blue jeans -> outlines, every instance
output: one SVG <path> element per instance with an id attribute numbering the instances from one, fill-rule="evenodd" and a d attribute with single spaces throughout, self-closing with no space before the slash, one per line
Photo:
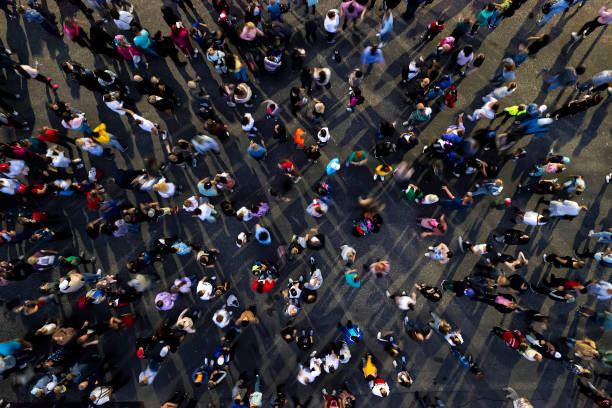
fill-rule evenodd
<path id="1" fill-rule="evenodd" d="M 548 85 L 549 83 L 549 87 L 547 88 L 547 92 L 549 92 L 563 85 L 558 81 L 558 75 L 556 75 L 551 78 L 545 81 Z"/>
<path id="2" fill-rule="evenodd" d="M 386 40 L 390 31 L 386 31 L 386 32 L 381 31 L 380 33 L 379 31 L 379 37 L 381 42 L 386 42 Z M 384 2 L 383 4 L 385 4 Z"/>
<path id="3" fill-rule="evenodd" d="M 375 63 L 369 63 L 367 67 L 366 72 L 365 71 L 364 75 L 369 75 L 371 72 L 373 68 L 374 64 Z"/>
<path id="4" fill-rule="evenodd" d="M 247 75 L 246 70 L 244 66 L 242 66 L 239 71 L 233 72 L 235 77 L 239 80 L 246 82 L 247 80 Z"/>
<path id="5" fill-rule="evenodd" d="M 590 236 L 599 238 L 598 242 L 603 243 L 612 243 L 612 232 L 602 231 L 603 232 L 598 232 L 591 234 L 593 235 Z"/>

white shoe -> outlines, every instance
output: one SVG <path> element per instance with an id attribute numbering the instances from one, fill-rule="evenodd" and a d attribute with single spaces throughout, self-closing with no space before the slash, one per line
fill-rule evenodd
<path id="1" fill-rule="evenodd" d="M 424 256 L 429 258 L 431 255 L 432 254 L 428 252 L 424 254 Z"/>
<path id="2" fill-rule="evenodd" d="M 374 174 L 373 179 L 374 180 L 378 179 L 377 178 L 377 174 Z"/>
<path id="3" fill-rule="evenodd" d="M 571 37 L 573 40 L 577 40 L 581 37 L 577 34 L 579 33 L 573 32 L 571 33 Z"/>
<path id="4" fill-rule="evenodd" d="M 588 233 L 589 238 L 590 237 L 594 234 L 594 230 L 590 230 Z"/>
<path id="5" fill-rule="evenodd" d="M 459 236 L 458 239 L 459 246 L 461 251 L 464 252 L 465 252 L 463 246 L 463 240 L 462 236 Z"/>
<path id="6" fill-rule="evenodd" d="M 168 347 L 167 345 L 163 347 L 160 352 L 160 357 L 162 357 L 162 358 L 166 356 L 167 355 L 169 350 L 169 345 Z"/>
<path id="7" fill-rule="evenodd" d="M 607 175 L 606 174 L 605 180 L 606 178 L 606 183 L 608 183 L 609 184 L 612 179 L 612 173 L 611 173 Z"/>
<path id="8" fill-rule="evenodd" d="M 546 262 L 546 260 L 547 254 L 543 254 L 543 257 L 542 255 L 544 262 Z"/>
<path id="9" fill-rule="evenodd" d="M 387 43 L 383 41 L 384 42 L 382 42 L 378 45 L 378 49 L 380 49 L 386 46 Z"/>
<path id="10" fill-rule="evenodd" d="M 390 293 L 387 289 L 385 292 L 385 293 L 387 297 L 390 297 Z"/>
<path id="11" fill-rule="evenodd" d="M 394 368 L 397 368 L 398 364 L 396 360 L 393 360 L 393 364 Z"/>
<path id="12" fill-rule="evenodd" d="M 409 123 L 409 121 L 405 121 L 401 124 L 404 126 L 407 126 Z"/>

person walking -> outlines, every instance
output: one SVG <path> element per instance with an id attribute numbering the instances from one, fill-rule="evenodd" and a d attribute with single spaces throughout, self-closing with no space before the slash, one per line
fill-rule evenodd
<path id="1" fill-rule="evenodd" d="M 379 44 L 375 43 L 373 45 L 366 47 L 362 53 L 361 60 L 362 67 L 362 71 L 364 71 L 364 77 L 370 74 L 373 68 L 374 64 L 379 63 L 383 70 L 385 69 L 385 62 L 382 51 L 379 47 Z"/>
<path id="2" fill-rule="evenodd" d="M 596 28 L 610 24 L 612 21 L 612 7 L 608 7 L 607 5 L 602 5 L 598 12 L 599 15 L 594 19 L 586 23 L 576 32 L 571 32 L 571 38 L 574 40 L 584 39 L 593 32 Z"/>
<path id="3" fill-rule="evenodd" d="M 559 73 L 546 80 L 546 84 L 548 84 L 547 93 L 561 86 L 568 87 L 576 84 L 578 80 L 578 76 L 583 74 L 586 70 L 585 67 L 581 65 L 575 68 L 569 66 Z"/>
<path id="4" fill-rule="evenodd" d="M 387 43 L 388 36 L 393 28 L 393 17 L 391 9 L 387 9 L 383 14 L 379 32 L 377 33 L 377 37 L 379 37 L 380 42 L 378 47 L 383 48 Z"/>

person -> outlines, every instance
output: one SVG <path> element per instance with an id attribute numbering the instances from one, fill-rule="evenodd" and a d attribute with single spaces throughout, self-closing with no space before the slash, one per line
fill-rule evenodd
<path id="1" fill-rule="evenodd" d="M 576 84 L 578 80 L 578 76 L 583 74 L 586 70 L 585 66 L 580 65 L 575 68 L 571 67 L 566 68 L 558 74 L 557 74 L 546 80 L 547 85 L 548 83 L 547 92 L 549 92 L 560 87 L 566 87 L 571 86 Z"/>
<path id="2" fill-rule="evenodd" d="M 601 92 L 586 95 L 577 99 L 572 100 L 554 111 L 546 115 L 549 116 L 557 120 L 564 117 L 574 115 L 581 112 L 585 111 L 590 108 L 596 106 L 602 102 L 605 98 Z"/>
<path id="3" fill-rule="evenodd" d="M 452 251 L 448 247 L 445 243 L 441 243 L 434 247 L 429 247 L 427 252 L 423 255 L 433 260 L 437 260 L 441 264 L 445 264 L 449 262 L 453 255 Z"/>
<path id="4" fill-rule="evenodd" d="M 537 20 L 538 26 L 543 26 L 549 21 L 556 15 L 562 12 L 565 14 L 569 9 L 571 7 L 576 5 L 580 3 L 580 1 L 570 0 L 558 0 L 551 3 L 547 3 L 551 6 L 547 8 L 547 12 L 543 16 L 543 17 Z"/>
<path id="5" fill-rule="evenodd" d="M 599 27 L 604 26 L 604 27 L 612 22 L 612 8 L 607 8 L 607 5 L 602 5 L 598 12 L 599 15 L 594 19 L 585 23 L 578 31 L 570 33 L 573 40 L 583 39 L 592 33 L 595 29 Z"/>
<path id="6" fill-rule="evenodd" d="M 405 121 L 401 124 L 404 126 L 408 126 L 407 131 L 411 131 L 422 128 L 431 120 L 431 116 L 433 112 L 432 108 L 426 106 L 422 103 L 418 103 L 415 110 L 411 113 L 407 121 Z"/>
<path id="7" fill-rule="evenodd" d="M 103 146 L 107 145 L 118 149 L 122 152 L 127 151 L 127 147 L 122 145 L 116 137 L 106 131 L 106 124 L 102 123 L 94 129 L 93 128 L 92 139 Z"/>
<path id="8" fill-rule="evenodd" d="M 447 195 L 449 198 L 449 200 L 444 200 L 439 203 L 451 210 L 461 210 L 473 207 L 473 201 L 472 194 L 469 192 L 462 198 L 454 196 L 447 186 L 443 186 L 442 189 Z"/>
<path id="9" fill-rule="evenodd" d="M 339 28 L 340 18 L 340 12 L 336 9 L 330 9 L 327 13 L 324 22 L 324 28 L 327 35 L 327 40 L 328 44 L 333 44 L 337 41 L 334 38 L 337 32 L 341 31 L 341 28 Z"/>
<path id="10" fill-rule="evenodd" d="M 48 20 L 38 11 L 28 6 L 24 5 L 20 5 L 17 10 L 20 15 L 23 15 L 25 19 L 29 22 L 33 22 L 38 24 L 47 32 L 57 38 L 62 38 L 64 33 L 60 33 L 56 25 Z"/>
<path id="11" fill-rule="evenodd" d="M 133 6 L 130 5 L 129 9 L 124 9 L 118 10 L 113 6 L 110 10 L 109 14 L 118 29 L 121 30 L 126 31 L 131 29 L 131 25 L 134 19 L 134 15 L 132 14 L 133 10 Z"/>
<path id="12" fill-rule="evenodd" d="M 477 121 L 483 117 L 493 120 L 495 119 L 496 112 L 499 110 L 500 105 L 497 99 L 491 95 L 487 95 L 489 96 L 483 97 L 485 104 L 480 108 L 474 111 L 473 114 L 467 116 L 469 120 L 473 121 Z"/>
<path id="13" fill-rule="evenodd" d="M 373 45 L 366 47 L 362 53 L 361 57 L 362 71 L 364 71 L 364 77 L 370 74 L 372 70 L 375 63 L 379 63 L 384 70 L 385 66 L 385 62 L 382 51 L 379 47 L 379 44 L 373 44 Z"/>
<path id="14" fill-rule="evenodd" d="M 606 230 L 599 232 L 595 232 L 594 230 L 590 230 L 588 233 L 588 238 L 594 237 L 599 238 L 597 242 L 600 243 L 612 243 L 612 228 L 608 228 L 607 232 Z"/>
<path id="15" fill-rule="evenodd" d="M 590 89 L 594 92 L 600 91 L 605 89 L 609 87 L 609 83 L 612 82 L 612 70 L 604 70 L 596 74 L 588 80 L 581 83 L 576 86 L 582 92 Z"/>
<path id="16" fill-rule="evenodd" d="M 380 40 L 379 47 L 382 48 L 386 46 L 388 37 L 393 27 L 393 16 L 390 8 L 386 10 L 383 15 L 381 23 L 380 30 L 377 34 L 377 36 Z"/>
<path id="17" fill-rule="evenodd" d="M 171 37 L 177 47 L 182 51 L 186 58 L 190 59 L 198 57 L 199 53 L 198 49 L 193 47 L 190 40 L 189 33 L 184 26 L 182 22 L 178 21 L 171 26 L 170 38 Z"/>
<path id="18" fill-rule="evenodd" d="M 24 79 L 33 79 L 43 83 L 54 90 L 58 90 L 59 85 L 52 83 L 52 79 L 43 75 L 38 72 L 38 66 L 33 67 L 29 65 L 23 64 L 14 63 L 13 68 L 14 72 Z"/>
<path id="19" fill-rule="evenodd" d="M 351 20 L 353 24 L 353 28 L 358 32 L 358 22 L 363 22 L 367 9 L 366 7 L 355 0 L 351 0 L 340 3 L 340 16 L 344 16 L 344 22 L 343 20 L 342 30 L 346 30 L 348 26 L 348 21 Z"/>
<path id="20" fill-rule="evenodd" d="M 419 39 L 419 43 L 429 42 L 436 36 L 444 30 L 445 24 L 444 26 L 445 20 L 444 18 L 438 18 L 431 23 L 427 26 L 426 31 Z"/>

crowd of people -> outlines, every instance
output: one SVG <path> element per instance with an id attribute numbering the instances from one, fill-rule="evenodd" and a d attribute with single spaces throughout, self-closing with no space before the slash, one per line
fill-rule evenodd
<path id="1" fill-rule="evenodd" d="M 361 388 L 383 399 L 419 383 L 401 337 L 409 336 L 413 348 L 426 341 L 437 342 L 477 381 L 488 375 L 485 361 L 476 361 L 460 329 L 434 305 L 449 296 L 458 304 L 488 305 L 501 314 L 519 314 L 522 319 L 477 334 L 490 336 L 535 365 L 549 359 L 576 378 L 578 390 L 600 407 L 612 407 L 612 397 L 592 380 L 612 381 L 612 352 L 579 332 L 573 338 L 549 329 L 552 320 L 566 318 L 526 306 L 521 297 L 531 296 L 574 305 L 574 312 L 604 331 L 612 329 L 612 313 L 590 304 L 589 298 L 604 302 L 612 298 L 612 286 L 599 270 L 612 264 L 612 227 L 604 223 L 597 231 L 581 228 L 578 234 L 588 243 L 574 253 L 570 243 L 560 255 L 532 241 L 539 227 L 586 216 L 595 203 L 583 201 L 587 178 L 596 189 L 612 181 L 612 173 L 598 180 L 574 172 L 572 158 L 550 150 L 541 153 L 518 184 L 499 176 L 503 167 L 527 160 L 526 139 L 545 138 L 550 148 L 554 138 L 546 136 L 577 114 L 607 103 L 612 94 L 612 66 L 599 66 L 586 53 L 582 64 L 549 72 L 542 85 L 544 95 L 572 88 L 575 99 L 549 107 L 531 100 L 511 106 L 502 99 L 521 94 L 527 75 L 519 67 L 555 40 L 551 33 L 520 37 L 521 44 L 500 61 L 491 61 L 478 49 L 490 31 L 511 22 L 526 0 L 504 0 L 499 3 L 462 2 L 478 11 L 473 15 L 439 15 L 414 39 L 414 58 L 402 55 L 397 92 L 408 110 L 405 118 L 390 118 L 384 112 L 367 148 L 351 144 L 351 154 L 340 157 L 341 138 L 330 117 L 332 83 L 344 82 L 342 116 L 364 115 L 374 75 L 388 75 L 385 54 L 400 38 L 393 19 L 420 20 L 438 1 L 408 0 L 402 13 L 399 0 L 348 0 L 322 12 L 316 0 L 193 3 L 187 0 L 161 5 L 156 26 L 138 19 L 139 5 L 120 0 L 69 0 L 73 14 L 63 12 L 66 4 L 59 3 L 62 21 L 43 3 L 0 0 L 7 24 L 39 25 L 41 43 L 67 43 L 68 55 L 90 50 L 99 63 L 92 67 L 70 58 L 59 62 L 66 79 L 51 79 L 37 59 L 21 60 L 8 48 L 0 45 L 0 159 L 0 242 L 5 249 L 0 262 L 0 281 L 6 322 L 21 314 L 26 326 L 42 315 L 41 325 L 0 342 L 0 377 L 31 401 L 85 401 L 95 407 L 113 403 L 116 393 L 132 380 L 148 387 L 188 339 L 199 334 L 218 346 L 203 351 L 200 361 L 183 360 L 192 389 L 178 389 L 161 408 L 195 407 L 205 390 L 218 389 L 222 406 L 350 408 L 369 398 Z M 353 198 L 342 194 L 337 174 L 349 174 L 364 165 L 375 182 L 392 186 L 402 203 L 421 215 L 412 222 L 417 236 L 431 244 L 422 260 L 439 263 L 444 270 L 464 256 L 478 260 L 469 275 L 415 282 L 391 292 L 392 266 L 388 259 L 357 257 L 356 239 L 380 243 L 370 236 L 389 228 L 381 192 Z M 372 283 L 365 278 L 389 282 L 385 299 L 402 313 L 401 330 L 377 332 L 381 350 L 364 350 L 362 340 L 375 321 L 348 320 L 340 313 L 326 315 L 338 327 L 332 342 L 322 343 L 316 329 L 298 321 L 312 305 L 345 281 L 354 290 Z M 285 358 L 295 377 L 283 384 L 234 359 L 240 348 L 255 340 L 256 326 L 279 320 L 283 328 L 274 336 L 297 348 L 297 361 Z M 454 232 L 455 214 L 472 210 L 484 196 L 491 196 L 491 208 L 506 211 L 506 220 L 483 241 L 473 241 L 478 232 Z M 279 175 L 266 180 L 264 200 L 239 191 L 256 180 L 238 177 L 216 159 L 231 148 L 233 138 L 248 140 L 248 150 L 240 152 L 243 163 Z M 458 98 L 471 99 L 462 82 L 485 64 L 500 65 L 483 93 L 472 95 L 478 108 L 457 113 L 441 135 L 426 131 L 442 110 L 455 109 Z M 291 237 L 278 236 L 272 212 L 294 208 L 298 188 L 319 171 L 304 210 L 307 219 Z M 353 235 L 348 242 L 332 242 L 320 228 L 310 228 L 311 222 L 321 223 L 338 202 L 358 201 L 352 223 L 343 227 Z M 239 253 L 247 246 L 260 248 L 259 260 L 244 266 L 251 290 L 245 294 L 220 266 L 233 255 L 219 250 L 227 245 Z M 604 2 L 581 28 L 565 19 L 564 40 L 575 46 L 612 22 L 612 4 Z M 345 79 L 329 67 L 349 62 L 335 46 L 349 32 L 364 35 L 376 20 L 376 29 Z M 555 0 L 533 9 L 535 29 L 571 10 L 588 14 L 587 0 Z M 34 112 L 38 129 L 24 119 L 18 77 L 26 87 L 47 87 L 47 112 Z M 210 246 L 181 232 L 185 216 L 198 219 L 209 233 L 212 223 L 229 222 L 241 226 L 236 237 L 216 229 Z M 130 253 L 128 260 L 105 272 L 98 254 L 73 245 L 81 235 L 97 249 Z M 102 352 L 106 339 L 116 339 L 121 334 L 121 358 L 143 359 L 137 380 L 118 367 L 119 356 Z M 79 216 L 61 211 L 66 202 L 80 202 L 87 208 L 85 232 L 70 229 L 70 221 Z M 163 156 L 127 157 L 139 138 L 160 146 Z M 182 123 L 170 120 L 191 107 L 195 108 L 197 134 L 181 134 Z M 164 65 L 168 57 L 185 78 L 187 65 L 200 66 L 180 90 Z M 149 226 L 169 224 L 179 233 L 153 235 L 139 246 L 137 237 Z M 97 100 L 107 122 L 90 123 L 81 102 Z M 266 90 L 259 79 L 291 70 L 291 81 Z M 343 261 L 340 277 L 321 261 L 324 248 Z M 310 54 L 320 47 L 331 51 L 328 66 L 314 66 Z M 574 270 L 595 267 L 601 279 L 564 275 L 558 269 Z M 160 313 L 161 323 L 148 331 L 136 331 L 149 312 Z M 512 198 L 540 194 L 536 208 L 518 208 Z M 517 407 L 533 407 L 526 397 L 507 387 L 506 396 Z M 203 162 L 215 162 L 216 171 L 201 179 L 192 177 Z M 416 394 L 422 406 L 444 406 L 443 397 Z M 168 258 L 195 259 L 196 268 L 170 268 Z M 535 281 L 525 278 L 526 265 L 540 265 L 546 270 Z M 426 305 L 431 319 L 424 324 L 411 313 L 419 303 Z M 335 374 L 353 359 L 361 362 L 362 372 Z M 151 105 L 158 115 L 145 117 L 138 107 L 139 98 Z M 32 281 L 43 279 L 35 298 L 23 299 Z M 316 389 L 320 376 L 331 378 L 336 389 Z M 132 125 L 133 134 L 117 134 L 120 121 Z M 281 90 L 289 97 L 276 100 L 260 97 Z M 503 118 L 495 129 L 476 124 Z M 66 86 L 79 90 L 79 98 L 67 98 Z M 56 304 L 66 305 L 67 313 L 55 313 Z M 284 154 L 278 162 L 268 157 L 275 151 Z M 592 44 L 596 53 L 605 52 L 605 45 Z M 257 307 L 261 299 L 278 309 Z M 307 273 L 299 273 L 301 261 L 308 265 Z M 297 24 L 285 23 L 290 12 Z"/>

